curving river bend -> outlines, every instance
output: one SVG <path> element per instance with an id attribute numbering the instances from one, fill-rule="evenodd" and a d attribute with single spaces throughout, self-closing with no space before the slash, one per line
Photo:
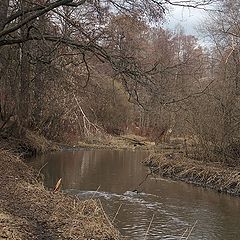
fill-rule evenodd
<path id="1" fill-rule="evenodd" d="M 32 163 L 39 169 L 47 162 L 49 163 L 41 170 L 45 176 L 45 186 L 53 188 L 59 178 L 62 178 L 63 184 L 63 190 L 84 199 L 93 197 L 101 199 L 104 209 L 112 220 L 120 207 L 119 211 L 114 222 L 122 234 L 130 239 L 139 240 L 143 239 L 152 218 L 154 218 L 146 239 L 153 240 L 161 239 L 166 240 L 171 240 L 186 239 L 187 232 L 184 237 L 180 238 L 186 230 L 191 231 L 192 226 L 196 224 L 191 233 L 189 240 L 240 240 L 240 199 L 183 183 L 169 180 L 149 178 L 138 189 L 141 193 L 136 193 L 132 192 L 146 176 L 148 169 L 141 164 L 141 161 L 147 157 L 148 153 L 139 151 L 87 150 L 82 150 L 78 151 L 69 151 L 53 153 L 36 157 Z"/>

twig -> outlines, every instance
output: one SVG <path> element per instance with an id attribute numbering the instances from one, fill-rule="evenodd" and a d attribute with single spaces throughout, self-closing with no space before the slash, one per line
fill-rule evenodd
<path id="1" fill-rule="evenodd" d="M 91 201 L 95 196 L 96 194 L 99 190 L 101 186 L 100 184 L 97 189 L 95 191 L 90 199 Z"/>
<path id="2" fill-rule="evenodd" d="M 159 168 L 159 167 L 153 169 L 150 167 L 149 166 L 150 172 L 151 173 L 147 173 L 143 180 L 141 181 L 133 191 L 134 192 L 139 190 L 137 190 L 146 180 L 147 182 L 148 177 L 151 176 L 152 176 L 156 179 L 155 175 L 154 174 L 155 171 L 160 169 Z"/>
<path id="3" fill-rule="evenodd" d="M 90 121 L 84 112 L 76 96 L 74 95 L 76 94 L 73 94 L 74 98 L 79 109 L 82 115 L 83 124 L 84 128 L 84 133 L 86 136 L 90 136 L 91 134 L 91 128 L 95 129 L 95 132 L 100 132 L 99 127 L 95 124 Z"/>
<path id="4" fill-rule="evenodd" d="M 167 105 L 175 103 L 181 102 L 190 98 L 199 96 L 200 94 L 200 96 L 206 92 L 210 86 L 215 80 L 212 80 L 204 89 L 198 92 L 196 92 L 192 94 L 185 96 L 187 97 L 180 98 L 175 100 L 175 99 L 172 100 L 167 102 L 163 102 L 164 105 Z"/>
<path id="5" fill-rule="evenodd" d="M 101 202 L 99 198 L 98 201 L 100 208 L 101 209 L 103 214 L 105 218 L 109 224 L 109 226 L 112 226 L 113 228 L 113 225 L 111 221 L 109 219 L 106 213 L 105 212 Z"/>
<path id="6" fill-rule="evenodd" d="M 136 189 L 138 188 L 147 180 L 150 175 L 152 175 L 152 172 L 147 174 L 146 175 L 144 178 L 133 191 L 133 192 L 138 190 Z"/>
<path id="7" fill-rule="evenodd" d="M 40 174 L 42 169 L 49 163 L 47 161 L 39 170 L 37 175 L 37 179 L 38 178 Z"/>
<path id="8" fill-rule="evenodd" d="M 123 204 L 124 203 L 121 203 L 112 221 L 112 224 L 114 222 Z"/>
<path id="9" fill-rule="evenodd" d="M 144 240 L 146 239 L 150 229 L 152 223 L 155 215 L 154 213 L 153 215 L 150 222 L 147 230 L 145 234 Z"/>
<path id="10" fill-rule="evenodd" d="M 225 64 L 227 64 L 230 57 L 233 53 L 235 51 L 234 38 L 232 35 L 232 48 L 225 61 Z"/>
<path id="11" fill-rule="evenodd" d="M 185 236 L 185 235 L 188 231 L 188 227 L 181 236 L 179 240 L 182 240 Z"/>
<path id="12" fill-rule="evenodd" d="M 190 236 L 198 221 L 197 219 L 194 224 L 190 230 L 188 236 L 187 234 L 186 240 L 188 240 Z"/>

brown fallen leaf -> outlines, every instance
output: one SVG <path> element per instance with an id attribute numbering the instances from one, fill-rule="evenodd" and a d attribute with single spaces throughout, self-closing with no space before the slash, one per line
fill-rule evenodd
<path id="1" fill-rule="evenodd" d="M 56 184 L 54 190 L 53 191 L 54 193 L 59 191 L 61 187 L 62 179 L 61 177 Z"/>

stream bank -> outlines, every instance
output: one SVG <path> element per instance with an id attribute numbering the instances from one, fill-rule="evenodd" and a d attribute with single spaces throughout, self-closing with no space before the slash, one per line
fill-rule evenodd
<path id="1" fill-rule="evenodd" d="M 22 162 L 20 158 L 8 151 L 0 149 L 0 179 L 1 183 L 0 190 L 0 239 L 77 239 L 117 239 L 121 239 L 121 236 L 108 219 L 101 206 L 101 203 L 91 198 L 82 202 L 75 197 L 60 193 L 55 193 L 45 190 L 39 178 L 39 174 Z M 185 157 L 181 147 L 174 147 L 166 150 L 158 149 L 159 153 L 151 154 L 143 163 L 150 167 L 151 171 L 166 178 L 170 178 L 214 189 L 220 192 L 226 192 L 236 196 L 240 196 L 240 169 L 227 167 L 222 164 L 214 163 L 207 163 L 193 160 Z M 77 145 L 72 150 L 82 148 L 92 149 L 96 148 L 109 149 L 130 149 L 135 150 L 139 149 L 150 150 L 155 150 L 154 144 L 140 137 L 129 135 L 114 137 L 108 137 L 103 141 L 96 139 L 91 139 Z"/>
<path id="2" fill-rule="evenodd" d="M 227 193 L 236 196 L 240 196 L 240 167 L 229 167 L 222 163 L 218 162 L 206 162 L 202 161 L 194 160 L 185 156 L 183 152 L 175 153 L 169 152 L 162 153 L 156 153 L 149 156 L 144 162 L 145 165 L 149 167 L 153 173 L 161 176 L 165 178 L 170 178 L 174 180 L 182 181 L 188 183 L 207 188 L 210 188 L 219 192 Z"/>
<path id="3" fill-rule="evenodd" d="M 185 237 L 189 234 L 189 230 L 197 223 L 193 230 L 189 239 L 196 240 L 202 239 L 211 240 L 239 240 L 240 232 L 240 222 L 238 221 L 240 212 L 239 198 L 233 197 L 228 194 L 219 194 L 214 191 L 182 182 L 159 177 L 149 176 L 149 169 L 141 163 L 148 157 L 149 152 L 138 150 L 83 149 L 79 151 L 70 151 L 54 152 L 34 157 L 28 162 L 29 165 L 33 164 L 36 169 L 48 163 L 42 170 L 44 177 L 44 186 L 48 189 L 53 189 L 59 178 L 62 178 L 62 191 L 76 196 L 83 200 L 91 198 L 100 199 L 104 209 L 110 219 L 123 235 L 132 240 L 138 240 L 145 235 L 152 217 L 153 219 L 146 239 L 153 240 L 169 240 L 180 239 L 186 230 Z"/>
<path id="4" fill-rule="evenodd" d="M 103 149 L 122 150 L 126 149 L 131 150 L 144 150 L 149 151 L 154 149 L 156 144 L 150 141 L 149 141 L 144 137 L 139 136 L 132 134 L 126 134 L 124 135 L 115 136 L 109 135 L 103 135 L 99 137 L 91 137 L 87 138 L 83 141 L 78 142 L 76 146 L 77 148 L 92 149 Z"/>
<path id="5" fill-rule="evenodd" d="M 119 233 L 107 218 L 101 206 L 101 203 L 92 199 L 81 201 L 76 198 L 59 192 L 55 193 L 45 190 L 42 184 L 38 181 L 39 173 L 30 168 L 18 157 L 6 150 L 0 149 L 0 228 L 0 239 L 20 239 L 24 240 L 41 239 L 107 239 L 120 239 Z"/>
<path id="6" fill-rule="evenodd" d="M 84 142 L 80 142 L 79 146 L 83 148 L 96 149 L 121 149 L 144 150 L 148 151 L 151 153 L 148 158 L 144 162 L 144 164 L 149 167 L 154 174 L 162 177 L 185 182 L 206 188 L 209 188 L 221 192 L 230 194 L 234 196 L 240 196 L 240 167 L 230 167 L 225 164 L 226 163 L 195 160 L 192 158 L 186 156 L 186 142 L 179 138 L 172 138 L 170 142 L 166 143 L 161 143 L 157 146 L 152 142 L 148 141 L 143 137 L 132 135 L 124 135 L 122 136 L 111 136 L 102 140 L 96 139 L 90 139 Z"/>
<path id="7" fill-rule="evenodd" d="M 143 162 L 146 166 L 150 167 L 154 174 L 162 177 L 185 182 L 206 188 L 209 188 L 219 192 L 226 193 L 236 196 L 240 196 L 240 167 L 231 167 L 224 163 L 216 162 L 195 160 L 192 158 L 186 156 L 186 142 L 181 138 L 172 138 L 170 142 L 166 143 L 161 143 L 156 146 L 153 142 L 148 141 L 146 138 L 129 134 L 131 135 L 116 136 L 111 136 L 100 141 L 96 139 L 92 139 L 79 144 L 83 147 L 111 149 L 120 149 L 145 150 L 151 153 L 149 157 Z M 188 150 L 192 148 L 187 145 Z"/>

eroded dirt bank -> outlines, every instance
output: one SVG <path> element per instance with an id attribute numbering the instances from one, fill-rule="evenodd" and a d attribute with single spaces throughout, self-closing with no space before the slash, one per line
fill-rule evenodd
<path id="1" fill-rule="evenodd" d="M 229 167 L 224 164 L 218 163 L 209 163 L 201 161 L 198 161 L 185 157 L 184 154 L 178 153 L 174 154 L 164 153 L 156 153 L 149 156 L 144 162 L 145 165 L 150 167 L 151 171 L 155 174 L 159 175 L 166 178 L 171 178 L 200 186 L 209 188 L 213 189 L 217 191 L 231 194 L 235 196 L 240 196 L 240 168 L 236 167 Z"/>
<path id="2" fill-rule="evenodd" d="M 100 203 L 93 200 L 81 201 L 75 198 L 59 193 L 53 193 L 46 190 L 37 179 L 39 173 L 36 173 L 27 166 L 17 157 L 5 150 L 0 149 L 0 239 L 30 239 L 45 239 L 49 240 L 54 239 L 121 239 L 120 234 L 112 225 L 105 215 Z"/>

